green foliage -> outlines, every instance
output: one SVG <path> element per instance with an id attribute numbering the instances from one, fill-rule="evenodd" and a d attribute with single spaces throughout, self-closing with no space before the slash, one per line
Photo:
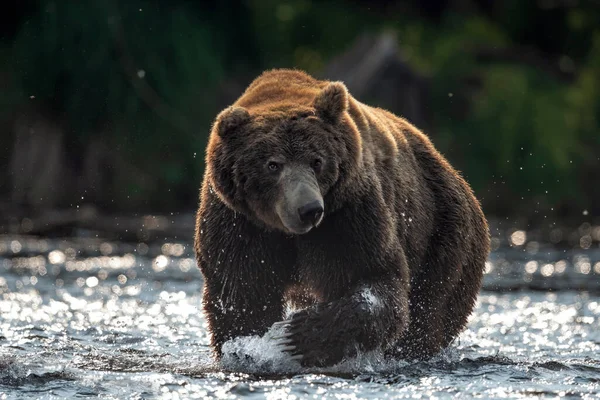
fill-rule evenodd
<path id="1" fill-rule="evenodd" d="M 320 2 L 305 0 L 251 0 L 249 1 L 256 42 L 261 54 L 261 64 L 264 68 L 283 67 L 297 67 L 311 73 L 318 73 L 330 57 L 346 49 L 361 31 L 375 28 L 382 23 L 373 15 L 351 2 L 329 1 Z"/>
<path id="2" fill-rule="evenodd" d="M 397 31 L 403 55 L 413 68 L 430 79 L 434 139 L 438 147 L 460 168 L 477 191 L 488 190 L 493 181 L 505 181 L 515 198 L 533 198 L 541 194 L 552 203 L 580 193 L 578 176 L 582 163 L 594 163 L 600 143 L 600 13 L 584 1 L 564 11 L 538 9 L 535 2 L 508 0 L 496 6 L 492 17 L 479 11 L 458 14 L 450 8 L 438 22 L 419 17 L 408 8 L 387 15 L 370 8 L 368 2 L 292 0 L 257 0 L 212 2 L 84 0 L 75 2 L 40 0 L 37 12 L 25 19 L 14 37 L 0 44 L 0 79 L 8 76 L 0 94 L 0 118 L 14 110 L 35 100 L 68 123 L 68 140 L 83 146 L 93 137 L 102 137 L 124 159 L 157 181 L 152 186 L 119 180 L 123 197 L 164 199 L 162 204 L 192 204 L 202 173 L 204 148 L 212 119 L 230 97 L 222 95 L 231 81 L 244 85 L 264 68 L 297 67 L 318 74 L 331 57 L 347 49 L 361 32 L 391 29 Z M 496 60 L 484 62 L 476 56 L 480 49 L 532 49 L 550 59 L 558 59 L 562 70 L 574 70 L 573 79 L 561 79 L 528 63 Z"/>
<path id="3" fill-rule="evenodd" d="M 29 102 L 32 96 L 59 116 L 65 116 L 68 123 L 68 140 L 83 145 L 94 135 L 101 135 L 131 163 L 146 170 L 147 174 L 156 178 L 157 184 L 170 186 L 189 185 L 183 180 L 189 176 L 198 183 L 202 170 L 201 162 L 192 163 L 194 152 L 202 152 L 210 119 L 217 109 L 212 100 L 224 75 L 222 51 L 212 43 L 212 36 L 219 31 L 199 17 L 189 6 L 172 7 L 166 12 L 143 1 L 133 1 L 117 6 L 117 2 L 82 1 L 78 2 L 42 1 L 38 13 L 24 23 L 13 43 L 13 74 L 19 82 L 22 95 L 11 99 L 14 105 Z M 131 189 L 124 196 L 136 194 L 137 190 Z M 149 193 L 137 193 L 144 197 Z"/>
<path id="4" fill-rule="evenodd" d="M 451 158 L 477 190 L 482 191 L 499 181 L 506 182 L 514 199 L 543 197 L 550 204 L 579 198 L 581 181 L 577 176 L 582 159 L 597 157 L 600 140 L 600 54 L 599 39 L 595 39 L 585 58 L 574 82 L 564 81 L 531 65 L 505 62 L 480 62 L 476 56 L 478 49 L 504 49 L 519 48 L 519 43 L 509 36 L 509 30 L 479 16 L 464 16 L 448 15 L 440 27 L 418 22 L 400 27 L 402 46 L 406 49 L 409 62 L 419 71 L 424 71 L 432 80 L 431 86 L 435 124 L 434 134 L 438 147 Z"/>

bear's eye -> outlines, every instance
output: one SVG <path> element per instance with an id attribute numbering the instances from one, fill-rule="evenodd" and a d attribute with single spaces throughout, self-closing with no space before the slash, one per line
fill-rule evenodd
<path id="1" fill-rule="evenodd" d="M 280 169 L 280 165 L 277 162 L 271 161 L 269 162 L 268 162 L 267 166 L 270 171 L 275 172 L 279 170 Z"/>
<path id="2" fill-rule="evenodd" d="M 321 170 L 322 165 L 322 161 L 319 159 L 315 159 L 312 163 L 312 168 L 317 172 Z"/>

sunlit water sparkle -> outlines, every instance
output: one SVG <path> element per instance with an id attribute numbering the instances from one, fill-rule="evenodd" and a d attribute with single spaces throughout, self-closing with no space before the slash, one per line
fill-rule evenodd
<path id="1" fill-rule="evenodd" d="M 600 272 L 594 269 L 600 259 L 597 246 L 568 252 L 550 249 L 531 253 L 500 245 L 490 258 L 485 284 L 467 331 L 447 350 L 428 362 L 383 361 L 378 354 L 367 354 L 327 369 L 304 369 L 271 346 L 269 336 L 242 338 L 227 344 L 224 363 L 215 365 L 210 356 L 206 321 L 201 310 L 202 281 L 194 261 L 191 246 L 186 243 L 139 244 L 111 243 L 88 239 L 49 240 L 30 237 L 0 236 L 0 398 L 66 398 L 91 396 L 105 398 L 345 398 L 482 398 L 557 397 L 598 398 L 600 391 Z M 537 291 L 531 289 L 560 286 L 563 281 L 588 291 Z M 521 246 L 527 241 L 520 232 L 512 238 Z M 501 288 L 516 289 L 507 293 L 490 291 Z"/>

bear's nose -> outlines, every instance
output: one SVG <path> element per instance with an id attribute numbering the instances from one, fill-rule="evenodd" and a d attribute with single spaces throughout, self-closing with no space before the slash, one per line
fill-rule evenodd
<path id="1" fill-rule="evenodd" d="M 306 204 L 303 206 L 298 208 L 298 212 L 300 219 L 303 223 L 309 223 L 314 226 L 318 223 L 322 215 L 324 210 L 322 205 L 319 200 L 315 200 Z"/>

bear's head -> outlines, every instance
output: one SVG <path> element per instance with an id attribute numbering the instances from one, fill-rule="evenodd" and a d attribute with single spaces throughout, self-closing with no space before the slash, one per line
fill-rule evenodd
<path id="1" fill-rule="evenodd" d="M 353 173 L 357 170 L 360 157 L 360 138 L 356 126 L 348 115 L 349 97 L 346 87 L 342 83 L 332 82 L 316 90 L 310 102 L 303 104 L 289 100 L 256 104 L 239 102 L 221 112 L 215 122 L 207 151 L 207 172 L 211 188 L 232 209 L 243 214 L 264 227 L 278 230 L 291 234 L 304 234 L 320 224 L 325 215 L 339 206 L 340 199 Z M 289 97 L 294 98 L 293 91 Z"/>

